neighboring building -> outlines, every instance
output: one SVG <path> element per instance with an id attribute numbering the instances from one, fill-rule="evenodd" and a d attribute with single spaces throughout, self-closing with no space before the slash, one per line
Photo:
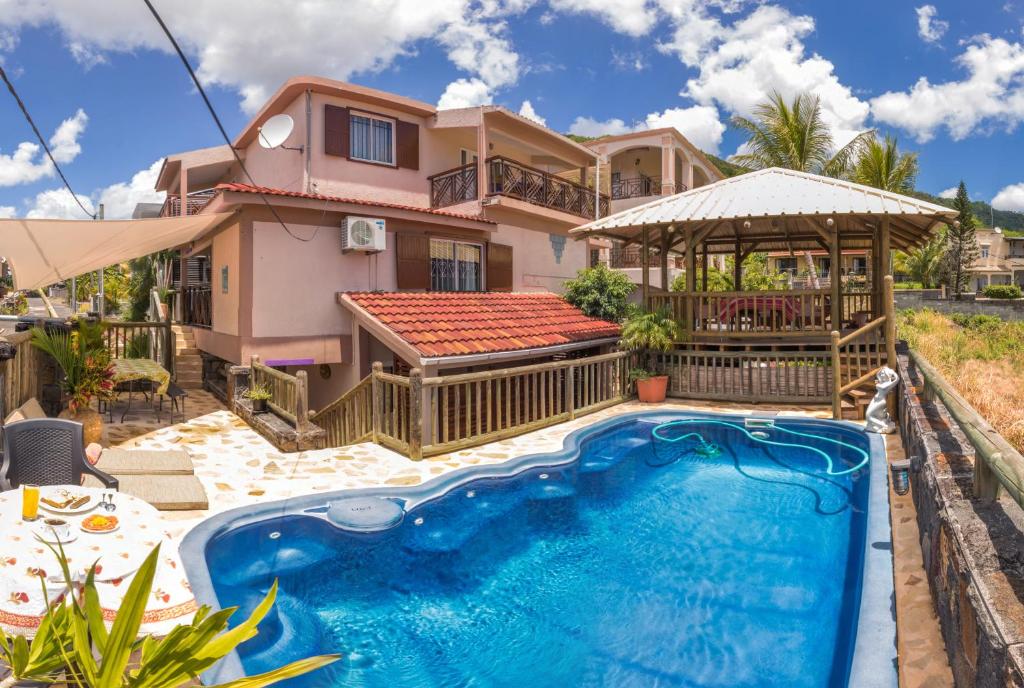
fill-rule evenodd
<path id="1" fill-rule="evenodd" d="M 675 128 L 661 128 L 593 139 L 585 144 L 600 156 L 600 189 L 609 195 L 612 213 L 641 205 L 662 196 L 675 194 L 723 179 L 722 172 Z M 643 281 L 640 266 L 640 248 L 635 245 L 624 246 L 620 243 L 607 240 L 591 240 L 591 264 L 603 263 L 614 269 L 623 270 L 637 285 Z M 673 255 L 669 261 L 668 278 L 669 285 L 682 271 L 681 257 Z M 661 283 L 660 266 L 649 269 L 650 282 L 656 289 Z"/>
<path id="2" fill-rule="evenodd" d="M 182 293 L 176 308 L 179 321 L 195 326 L 195 345 L 203 354 L 206 381 L 216 386 L 226 364 L 247 362 L 252 354 L 287 371 L 308 370 L 311 406 L 319 409 L 365 376 L 373 359 L 392 371 L 419 365 L 427 375 L 488 365 L 497 360 L 538 359 L 600 351 L 613 341 L 617 327 L 528 299 L 466 298 L 462 292 L 560 292 L 564 281 L 589 263 L 589 242 L 568 240 L 568 230 L 609 210 L 608 198 L 593 191 L 593 150 L 498 106 L 439 111 L 430 104 L 355 85 L 314 77 L 297 77 L 284 84 L 232 143 L 260 188 L 253 188 L 226 145 L 167 157 L 155 187 L 168 193 L 162 215 L 234 211 L 231 218 L 202 240 L 184 248 L 175 279 Z M 467 325 L 458 330 L 445 313 L 489 313 L 479 327 L 502 335 L 480 350 L 459 350 Z M 259 145 L 260 126 L 281 112 L 290 116 L 295 126 L 281 147 L 269 149 Z M 454 336 L 451 350 L 426 356 L 416 341 L 447 341 Z M 429 292 L 414 306 L 397 292 Z M 378 311 L 367 299 L 368 292 L 384 294 Z M 415 335 L 394 324 L 407 314 Z M 506 332 L 504 318 L 517 321 Z"/>
<path id="3" fill-rule="evenodd" d="M 971 267 L 968 288 L 980 293 L 987 285 L 1006 284 L 1015 284 L 1024 287 L 1024 237 L 1008 237 L 999 227 L 992 229 L 976 229 L 976 235 L 979 252 L 979 257 Z"/>
<path id="4" fill-rule="evenodd" d="M 825 250 L 807 252 L 805 251 L 793 252 L 781 251 L 768 253 L 769 267 L 785 275 L 789 286 L 805 287 L 810 279 L 810 271 L 807 258 L 809 252 L 821 287 L 827 286 L 833 274 L 830 255 Z M 867 250 L 846 250 L 841 255 L 841 276 L 847 279 L 870 278 L 870 262 Z"/>

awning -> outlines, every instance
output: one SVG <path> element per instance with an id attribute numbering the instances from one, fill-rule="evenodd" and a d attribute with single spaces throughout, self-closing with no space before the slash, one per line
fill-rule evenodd
<path id="1" fill-rule="evenodd" d="M 88 221 L 46 219 L 0 219 L 0 254 L 6 258 L 11 267 L 16 289 L 35 289 L 106 267 L 194 241 L 229 218 L 234 213 L 216 213 L 181 217 L 123 220 Z"/>
<path id="2" fill-rule="evenodd" d="M 844 249 L 871 248 L 871 239 L 883 218 L 890 221 L 893 244 L 900 249 L 925 244 L 939 223 L 952 223 L 958 214 L 952 209 L 907 196 L 842 180 L 785 169 L 771 168 L 740 175 L 624 210 L 573 229 L 569 233 L 577 238 L 596 235 L 634 242 L 644 228 L 684 229 L 688 227 L 701 232 L 710 252 L 731 252 L 736 243 L 758 243 L 760 251 L 815 250 L 821 248 L 820 237 L 830 219 L 842 235 Z"/>

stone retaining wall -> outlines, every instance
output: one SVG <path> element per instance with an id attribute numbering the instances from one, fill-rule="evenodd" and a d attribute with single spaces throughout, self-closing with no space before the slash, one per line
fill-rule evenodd
<path id="1" fill-rule="evenodd" d="M 956 685 L 985 687 L 1004 686 L 1024 687 L 1024 513 L 1016 503 L 1006 499 L 987 504 L 972 497 L 974 449 L 940 401 L 931 402 L 923 397 L 923 379 L 903 351 L 898 359 L 903 383 L 898 400 L 902 437 L 907 456 L 912 460 L 911 483 L 920 531 L 924 564 Z"/>
<path id="2" fill-rule="evenodd" d="M 962 313 L 972 315 L 993 315 L 1008 320 L 1024 320 L 1024 299 L 1009 300 L 1005 299 L 978 299 L 972 294 L 964 295 L 961 300 L 936 299 L 937 290 L 895 290 L 894 295 L 896 309 L 922 309 L 927 308 L 944 313 Z"/>

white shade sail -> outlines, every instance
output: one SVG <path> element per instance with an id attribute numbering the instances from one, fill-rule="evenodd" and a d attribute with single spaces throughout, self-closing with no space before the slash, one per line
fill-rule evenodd
<path id="1" fill-rule="evenodd" d="M 612 214 L 571 230 L 576 237 L 593 234 L 628 240 L 634 239 L 642 228 L 673 227 L 680 229 L 690 226 L 708 228 L 707 241 L 732 242 L 756 238 L 764 250 L 788 248 L 818 248 L 818 233 L 814 228 L 830 218 L 844 235 L 844 247 L 870 247 L 869 238 L 884 217 L 893 225 L 894 243 L 902 248 L 926 242 L 937 223 L 954 221 L 957 215 L 955 210 L 908 196 L 838 179 L 780 168 L 770 168 L 733 177 Z"/>
<path id="2" fill-rule="evenodd" d="M 234 213 L 218 213 L 188 216 L 125 220 L 89 221 L 47 219 L 0 219 L 0 256 L 4 256 L 11 267 L 16 289 L 34 289 L 146 255 L 186 244 L 197 239 L 229 218 Z"/>

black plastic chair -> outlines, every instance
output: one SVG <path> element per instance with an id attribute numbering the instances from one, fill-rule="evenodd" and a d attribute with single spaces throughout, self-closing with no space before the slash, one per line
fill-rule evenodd
<path id="1" fill-rule="evenodd" d="M 16 488 L 23 484 L 33 484 L 42 486 L 61 485 L 81 485 L 84 472 L 92 474 L 102 482 L 106 488 L 117 490 L 119 486 L 118 480 L 98 469 L 88 462 L 84 453 L 82 424 L 70 420 L 48 418 L 44 419 L 28 419 L 12 423 L 4 427 L 4 453 L 0 473 L 0 489 L 4 490 Z"/>

